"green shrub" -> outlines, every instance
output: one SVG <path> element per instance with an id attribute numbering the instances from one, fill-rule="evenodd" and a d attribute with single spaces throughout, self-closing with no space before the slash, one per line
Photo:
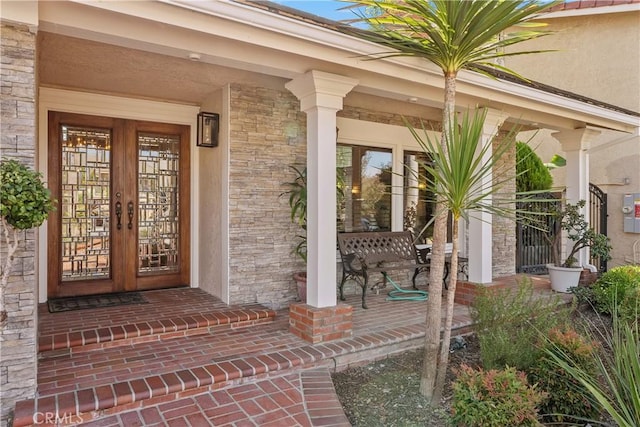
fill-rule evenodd
<path id="1" fill-rule="evenodd" d="M 501 370 L 475 370 L 465 365 L 462 365 L 453 384 L 452 421 L 454 425 L 470 427 L 537 426 L 541 425 L 537 419 L 538 412 L 536 406 L 545 398 L 545 393 L 539 391 L 533 386 L 529 385 L 525 374 L 511 367 Z"/>
<path id="2" fill-rule="evenodd" d="M 560 298 L 555 296 L 540 298 L 534 293 L 530 279 L 524 278 L 515 289 L 505 289 L 496 291 L 486 288 L 476 298 L 471 308 L 471 315 L 474 326 L 474 330 L 479 339 L 481 358 L 485 369 L 499 369 L 509 365 L 521 370 L 526 371 L 539 359 L 540 348 L 537 344 L 543 334 L 551 329 L 568 321 L 569 310 L 560 306 Z"/>
<path id="3" fill-rule="evenodd" d="M 521 192 L 548 190 L 551 188 L 553 181 L 551 174 L 538 155 L 532 150 L 530 146 L 523 142 L 516 142 L 516 191 Z"/>
<path id="4" fill-rule="evenodd" d="M 634 265 L 626 265 L 613 268 L 602 275 L 596 282 L 593 287 L 594 304 L 596 309 L 603 313 L 611 313 L 619 308 L 623 303 L 627 294 L 632 290 L 640 288 L 640 266 Z"/>
<path id="5" fill-rule="evenodd" d="M 619 318 L 623 321 L 637 326 L 640 322 L 640 286 L 627 291 L 624 299 L 620 305 L 618 313 Z"/>
<path id="6" fill-rule="evenodd" d="M 596 349 L 596 343 L 583 337 L 571 328 L 560 329 L 555 328 L 550 330 L 542 346 L 544 352 L 539 360 L 529 373 L 529 377 L 533 383 L 537 383 L 538 387 L 547 393 L 547 397 L 541 404 L 539 409 L 545 421 L 554 422 L 564 422 L 596 417 L 599 411 L 588 398 L 588 390 L 578 381 L 557 365 L 549 354 L 565 355 L 577 366 L 590 375 L 596 376 L 596 368 L 594 362 L 594 353 Z"/>
<path id="7" fill-rule="evenodd" d="M 637 323 L 633 324 L 621 321 L 614 306 L 613 317 L 613 328 L 606 326 L 600 331 L 592 333 L 605 340 L 600 351 L 595 352 L 594 362 L 597 371 L 597 375 L 577 364 L 570 354 L 558 347 L 547 350 L 548 356 L 559 366 L 586 388 L 591 398 L 602 413 L 606 412 L 616 425 L 622 427 L 636 427 L 640 426 L 640 378 L 640 329 Z"/>

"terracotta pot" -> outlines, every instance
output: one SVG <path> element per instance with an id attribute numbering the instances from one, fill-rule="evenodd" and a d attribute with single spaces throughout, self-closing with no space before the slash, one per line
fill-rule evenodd
<path id="1" fill-rule="evenodd" d="M 298 297 L 301 302 L 306 303 L 307 299 L 307 276 L 306 272 L 299 272 L 294 274 L 294 280 L 296 280 L 297 286 Z"/>
<path id="2" fill-rule="evenodd" d="M 569 293 L 568 289 L 572 287 L 577 287 L 579 283 L 581 272 L 582 274 L 582 267 L 575 267 L 569 268 L 556 266 L 548 263 L 547 268 L 549 272 L 549 277 L 551 284 L 551 288 L 555 291 L 565 293 Z"/>

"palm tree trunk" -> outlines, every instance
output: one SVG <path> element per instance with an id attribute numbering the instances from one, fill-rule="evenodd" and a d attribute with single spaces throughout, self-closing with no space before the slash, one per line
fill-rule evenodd
<path id="1" fill-rule="evenodd" d="M 453 242 L 450 267 L 448 288 L 446 302 L 446 307 L 444 331 L 442 340 L 435 387 L 432 401 L 439 401 L 443 393 L 447 370 L 449 351 L 449 346 L 451 335 L 453 312 L 456 287 L 457 283 L 458 261 L 458 222 L 459 218 L 453 217 L 453 230 L 452 234 Z"/>
<path id="2" fill-rule="evenodd" d="M 438 355 L 440 347 L 440 337 L 442 310 L 442 287 L 445 259 L 445 248 L 447 237 L 447 209 L 438 197 L 436 204 L 429 282 L 430 291 L 427 306 L 425 341 L 425 353 L 420 383 L 420 393 L 433 404 L 439 405 L 439 398 L 434 399 L 438 366 Z M 443 148 L 443 152 L 447 154 L 446 142 L 455 111 L 456 74 L 446 74 L 445 79 L 445 99 L 443 111 L 441 144 Z M 436 190 L 436 194 L 442 193 Z"/>

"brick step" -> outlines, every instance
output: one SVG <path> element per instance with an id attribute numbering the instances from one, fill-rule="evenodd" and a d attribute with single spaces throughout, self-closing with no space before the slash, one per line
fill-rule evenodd
<path id="1" fill-rule="evenodd" d="M 108 415 L 208 392 L 239 384 L 292 373 L 296 370 L 333 366 L 331 358 L 341 352 L 338 347 L 333 349 L 327 346 L 318 348 L 308 345 L 303 347 L 250 356 L 233 357 L 226 360 L 190 368 L 102 385 L 54 394 L 18 402 L 15 408 L 15 414 L 13 425 L 17 427 L 41 424 L 46 421 L 45 417 L 61 420 L 69 420 L 70 424 L 82 423 L 100 416 Z"/>
<path id="2" fill-rule="evenodd" d="M 210 391 L 187 393 L 174 399 L 167 401 L 169 397 L 145 400 L 138 406 L 116 412 L 111 410 L 58 417 L 52 414 L 43 414 L 27 420 L 27 415 L 15 421 L 27 425 L 43 425 L 38 423 L 63 426 L 81 424 L 93 426 L 104 426 L 189 425 L 193 426 L 218 425 L 250 425 L 288 427 L 304 427 L 323 426 L 346 427 L 351 425 L 347 418 L 336 394 L 329 369 L 325 368 L 313 368 L 274 376 L 267 378 Z"/>
<path id="3" fill-rule="evenodd" d="M 256 307 L 251 309 L 243 308 L 228 310 L 221 310 L 178 316 L 156 320 L 144 321 L 67 332 L 43 335 L 38 338 L 38 352 L 43 353 L 53 351 L 73 352 L 88 351 L 117 346 L 129 345 L 141 342 L 157 341 L 181 337 L 205 334 L 216 328 L 242 328 L 272 321 L 276 314 L 274 310 Z"/>
<path id="4" fill-rule="evenodd" d="M 288 374 L 273 378 L 182 398 L 176 400 L 105 416 L 94 421 L 96 425 L 107 426 L 180 425 L 198 426 L 239 425 L 290 427 L 332 426 L 337 427 L 351 427 L 336 393 L 329 371 L 326 367 Z"/>
<path id="5" fill-rule="evenodd" d="M 38 398 L 17 402 L 15 409 L 14 427 L 34 425 L 43 417 L 71 420 L 72 425 L 88 420 L 175 401 L 200 394 L 319 367 L 330 368 L 365 363 L 394 353 L 423 345 L 424 323 L 390 329 L 328 343 L 308 344 L 282 329 L 281 320 L 260 327 L 260 338 L 256 340 L 256 334 L 247 328 L 218 334 L 136 345 L 56 357 L 41 361 L 42 368 L 39 373 L 52 376 L 49 378 L 39 378 Z M 194 359 L 187 363 L 153 366 L 153 357 L 145 367 L 125 355 L 118 361 L 114 355 L 118 352 L 135 351 L 141 347 L 152 346 L 148 350 L 153 354 L 166 344 L 172 344 L 166 351 L 174 354 L 174 359 L 191 358 L 189 354 L 178 353 L 176 349 L 184 347 L 186 352 L 201 347 L 207 359 Z M 52 365 L 68 367 L 56 375 Z M 86 382 L 101 377 L 99 383 Z M 259 342 L 256 348 L 250 338 Z M 227 350 L 215 349 L 216 345 Z M 91 360 L 90 366 L 83 364 Z M 78 378 L 81 374 L 89 377 Z"/>

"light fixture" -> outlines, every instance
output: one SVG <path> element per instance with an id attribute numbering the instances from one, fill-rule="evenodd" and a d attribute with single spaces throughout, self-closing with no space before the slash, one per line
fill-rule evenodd
<path id="1" fill-rule="evenodd" d="M 197 116 L 197 146 L 208 147 L 216 147 L 218 144 L 219 118 L 219 113 L 200 112 Z"/>

